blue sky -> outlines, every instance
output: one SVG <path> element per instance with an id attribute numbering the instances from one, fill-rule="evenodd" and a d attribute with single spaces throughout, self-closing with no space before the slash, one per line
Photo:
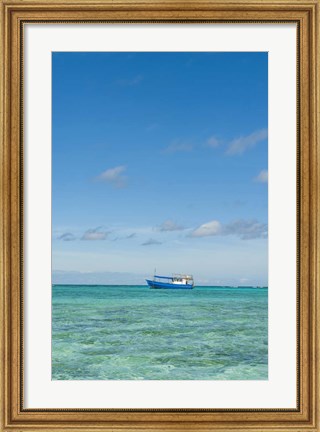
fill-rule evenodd
<path id="1" fill-rule="evenodd" d="M 268 173 L 268 148 L 267 137 L 268 115 L 268 53 L 73 53 L 52 53 L 53 86 L 52 159 L 52 239 L 53 281 L 93 280 L 97 283 L 140 283 L 157 268 L 158 273 L 184 272 L 193 274 L 197 284 L 237 285 L 267 285 Z"/>

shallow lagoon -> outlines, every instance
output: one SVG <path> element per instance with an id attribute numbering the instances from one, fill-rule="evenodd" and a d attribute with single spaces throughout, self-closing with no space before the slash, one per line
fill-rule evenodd
<path id="1" fill-rule="evenodd" d="M 263 288 L 196 287 L 192 290 L 158 290 L 150 289 L 146 286 L 121 286 L 55 285 L 52 289 L 52 380 L 264 380 L 268 379 L 268 289 Z"/>

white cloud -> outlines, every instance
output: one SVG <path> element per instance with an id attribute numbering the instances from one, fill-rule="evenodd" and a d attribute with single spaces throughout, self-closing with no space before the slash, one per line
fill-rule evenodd
<path id="1" fill-rule="evenodd" d="M 126 234 L 122 236 L 116 236 L 116 237 L 112 239 L 112 241 L 116 241 L 121 240 L 131 239 L 135 237 L 136 237 L 136 233 L 134 232 L 135 233 L 127 234 Z"/>
<path id="2" fill-rule="evenodd" d="M 260 238 L 264 239 L 268 237 L 268 225 L 265 223 L 261 223 L 255 220 L 242 220 L 240 219 L 225 225 L 223 229 L 223 235 L 235 235 L 239 236 L 242 240 L 246 240 Z"/>
<path id="3" fill-rule="evenodd" d="M 240 278 L 239 281 L 241 284 L 245 284 L 251 281 L 249 280 L 251 279 L 245 278 Z"/>
<path id="4" fill-rule="evenodd" d="M 211 221 L 207 223 L 203 224 L 190 233 L 189 237 L 196 237 L 221 236 L 226 236 L 231 235 L 240 237 L 240 239 L 245 240 L 260 238 L 268 238 L 268 225 L 265 223 L 261 223 L 255 220 L 242 220 L 240 219 L 227 224 L 222 224 L 216 220 Z"/>
<path id="5" fill-rule="evenodd" d="M 227 155 L 234 155 L 241 154 L 247 150 L 254 147 L 257 143 L 263 141 L 267 138 L 268 134 L 267 129 L 263 129 L 256 131 L 249 135 L 240 137 L 231 141 L 226 152 Z"/>
<path id="6" fill-rule="evenodd" d="M 162 244 L 161 242 L 151 238 L 150 239 L 146 241 L 143 243 L 141 244 L 144 246 L 154 245 L 158 245 Z"/>
<path id="7" fill-rule="evenodd" d="M 101 231 L 101 227 L 97 227 L 97 228 L 87 230 L 83 235 L 81 239 L 82 240 L 91 241 L 102 240 L 106 240 L 107 236 L 108 236 L 108 232 L 104 231 Z"/>
<path id="8" fill-rule="evenodd" d="M 136 233 L 131 233 L 131 234 L 126 236 L 127 239 L 130 239 L 135 237 L 136 235 Z"/>
<path id="9" fill-rule="evenodd" d="M 216 220 L 214 220 L 207 223 L 203 224 L 191 232 L 190 236 L 193 237 L 204 237 L 217 235 L 221 233 L 222 226 L 220 222 Z"/>
<path id="10" fill-rule="evenodd" d="M 68 241 L 72 241 L 76 240 L 76 237 L 74 236 L 75 235 L 69 232 L 65 232 L 67 233 L 64 233 L 58 237 L 59 240 Z"/>
<path id="11" fill-rule="evenodd" d="M 158 228 L 158 230 L 162 232 L 173 231 L 179 231 L 184 229 L 184 227 L 178 224 L 171 220 L 167 220 L 161 224 Z"/>
<path id="12" fill-rule="evenodd" d="M 112 168 L 111 168 L 101 173 L 97 178 L 97 180 L 109 183 L 118 188 L 122 188 L 126 186 L 127 184 L 127 177 L 122 174 L 126 171 L 126 167 L 122 165 L 123 166 L 119 166 Z"/>
<path id="13" fill-rule="evenodd" d="M 266 183 L 268 182 L 268 170 L 262 170 L 258 175 L 254 180 L 257 182 Z"/>
<path id="14" fill-rule="evenodd" d="M 220 145 L 220 141 L 215 137 L 213 136 L 208 139 L 206 145 L 207 143 L 207 146 L 212 148 L 216 148 Z"/>

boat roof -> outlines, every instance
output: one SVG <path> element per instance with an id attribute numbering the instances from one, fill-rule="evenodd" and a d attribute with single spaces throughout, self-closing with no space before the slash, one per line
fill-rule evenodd
<path id="1" fill-rule="evenodd" d="M 165 279 L 169 279 L 172 280 L 177 278 L 192 279 L 193 279 L 193 276 L 191 275 L 179 274 L 175 274 L 172 276 L 166 276 L 154 275 L 155 278 Z"/>

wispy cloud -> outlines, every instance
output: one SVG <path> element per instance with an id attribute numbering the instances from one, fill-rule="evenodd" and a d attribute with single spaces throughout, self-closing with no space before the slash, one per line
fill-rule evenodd
<path id="1" fill-rule="evenodd" d="M 254 181 L 263 183 L 267 183 L 268 181 L 268 170 L 262 170 L 258 175 L 258 176 L 254 178 Z"/>
<path id="2" fill-rule="evenodd" d="M 208 147 L 213 148 L 217 148 L 221 143 L 222 142 L 215 137 L 216 136 L 212 136 L 207 140 L 206 145 Z"/>
<path id="3" fill-rule="evenodd" d="M 126 236 L 126 239 L 131 239 L 135 237 L 136 235 L 136 233 L 131 233 L 131 234 Z"/>
<path id="4" fill-rule="evenodd" d="M 200 226 L 190 233 L 190 237 L 224 236 L 232 235 L 240 237 L 240 239 L 245 240 L 261 238 L 268 238 L 268 225 L 265 223 L 261 223 L 255 220 L 243 220 L 239 219 L 227 224 L 223 224 L 216 220 L 211 221 Z"/>
<path id="5" fill-rule="evenodd" d="M 268 136 L 267 129 L 263 129 L 256 131 L 249 135 L 240 137 L 235 139 L 230 142 L 227 149 L 226 154 L 231 156 L 234 155 L 238 155 L 243 153 L 249 149 L 252 148 L 258 143 L 265 140 Z"/>
<path id="6" fill-rule="evenodd" d="M 171 153 L 184 152 L 188 152 L 192 151 L 194 146 L 191 143 L 177 140 L 175 141 L 174 141 L 162 151 L 165 153 Z"/>
<path id="7" fill-rule="evenodd" d="M 139 74 L 135 76 L 130 78 L 116 80 L 118 81 L 116 83 L 121 86 L 134 86 L 140 84 L 143 80 L 144 79 L 143 75 Z"/>
<path id="8" fill-rule="evenodd" d="M 75 235 L 69 232 L 65 232 L 67 233 L 64 233 L 58 237 L 59 240 L 68 241 L 72 241 L 76 240 L 76 237 L 74 236 Z"/>
<path id="9" fill-rule="evenodd" d="M 162 232 L 173 231 L 180 231 L 185 229 L 184 227 L 178 224 L 171 220 L 167 220 L 163 222 L 157 229 Z"/>
<path id="10" fill-rule="evenodd" d="M 203 237 L 212 236 L 220 234 L 222 230 L 222 226 L 220 222 L 216 220 L 214 220 L 207 223 L 201 225 L 193 231 L 191 232 L 190 236 L 193 237 Z"/>
<path id="11" fill-rule="evenodd" d="M 237 235 L 243 240 L 262 238 L 265 239 L 268 237 L 268 225 L 265 223 L 261 223 L 255 220 L 240 220 L 242 219 L 231 222 L 223 227 L 223 235 Z"/>
<path id="12" fill-rule="evenodd" d="M 106 182 L 112 185 L 117 188 L 124 188 L 127 184 L 127 176 L 126 176 L 122 174 L 127 170 L 125 166 L 121 165 L 113 168 L 108 169 L 100 174 L 96 179 L 99 181 Z"/>
<path id="13" fill-rule="evenodd" d="M 163 243 L 154 239 L 150 238 L 150 239 L 146 241 L 143 244 L 142 242 L 142 246 L 157 245 L 159 245 Z"/>
<path id="14" fill-rule="evenodd" d="M 132 234 L 121 236 L 117 236 L 112 239 L 112 241 L 117 241 L 122 240 L 131 239 L 135 237 L 136 237 L 136 233 L 130 233 Z"/>
<path id="15" fill-rule="evenodd" d="M 81 240 L 91 241 L 102 240 L 106 240 L 108 233 L 107 231 L 101 231 L 101 228 L 103 227 L 98 227 L 96 228 L 87 230 L 83 235 L 81 238 Z"/>

